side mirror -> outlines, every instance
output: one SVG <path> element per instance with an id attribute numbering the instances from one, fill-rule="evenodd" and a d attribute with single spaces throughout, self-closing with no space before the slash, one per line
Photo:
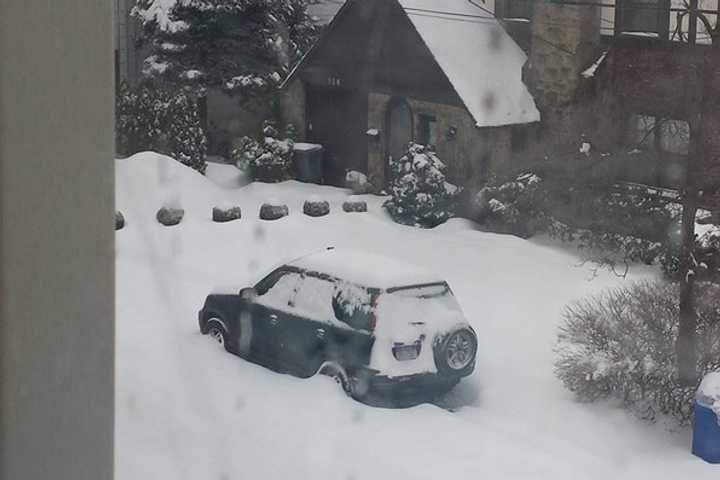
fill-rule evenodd
<path id="1" fill-rule="evenodd" d="M 257 296 L 257 292 L 254 287 L 249 287 L 247 288 L 243 288 L 239 293 L 241 299 L 251 301 L 255 300 L 255 299 L 258 295 Z"/>

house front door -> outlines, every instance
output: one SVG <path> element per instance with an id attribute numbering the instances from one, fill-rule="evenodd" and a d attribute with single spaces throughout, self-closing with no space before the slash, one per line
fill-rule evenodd
<path id="1" fill-rule="evenodd" d="M 323 173 L 325 183 L 340 186 L 344 185 L 345 175 L 348 170 L 356 170 L 367 173 L 367 95 L 363 95 L 357 92 L 332 89 L 308 89 L 308 121 L 307 128 L 309 141 L 315 143 L 322 144 L 324 148 Z"/>
<path id="2" fill-rule="evenodd" d="M 393 98 L 388 105 L 386 122 L 387 128 L 387 136 L 386 143 L 387 147 L 386 156 L 386 170 L 385 175 L 386 181 L 390 181 L 391 170 L 389 168 L 390 161 L 393 159 L 398 159 L 402 157 L 409 142 L 413 141 L 412 113 L 409 105 L 405 99 L 399 98 Z"/>

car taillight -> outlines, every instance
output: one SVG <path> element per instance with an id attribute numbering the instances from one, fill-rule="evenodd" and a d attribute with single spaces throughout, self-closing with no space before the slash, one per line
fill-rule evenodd
<path id="1" fill-rule="evenodd" d="M 378 311 L 377 307 L 379 303 L 380 295 L 378 294 L 373 294 L 371 300 L 372 307 L 370 313 L 370 318 L 369 322 L 370 330 L 373 331 L 375 330 L 378 322 Z"/>

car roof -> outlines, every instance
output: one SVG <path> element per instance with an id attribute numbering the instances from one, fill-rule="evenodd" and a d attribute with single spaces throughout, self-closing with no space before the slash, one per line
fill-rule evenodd
<path id="1" fill-rule="evenodd" d="M 308 255 L 293 261 L 287 265 L 308 271 L 312 271 L 324 274 L 368 288 L 387 289 L 417 285 L 446 283 L 441 277 L 427 270 L 410 263 L 393 258 L 363 251 L 347 249 L 330 249 Z"/>

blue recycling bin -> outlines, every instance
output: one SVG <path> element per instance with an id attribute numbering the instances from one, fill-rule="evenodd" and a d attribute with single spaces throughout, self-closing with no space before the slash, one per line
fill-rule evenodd
<path id="1" fill-rule="evenodd" d="M 696 398 L 693 425 L 693 438 L 692 453 L 709 463 L 714 464 L 720 464 L 720 420 L 716 414 L 712 407 L 716 400 L 707 394 L 702 385 Z M 703 384 L 708 384 L 711 382 L 703 382 Z"/>

